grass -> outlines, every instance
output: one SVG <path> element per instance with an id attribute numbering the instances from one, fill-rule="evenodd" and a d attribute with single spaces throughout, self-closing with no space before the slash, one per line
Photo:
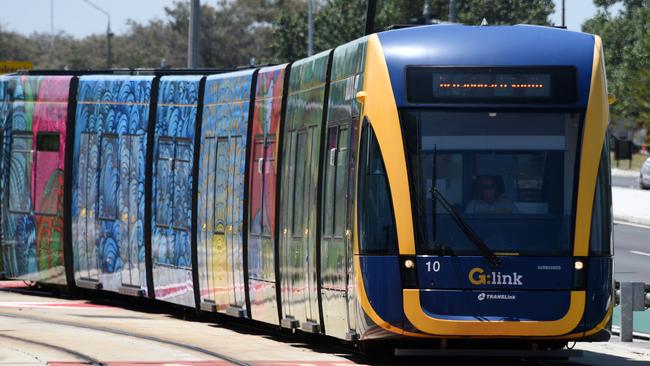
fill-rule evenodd
<path id="1" fill-rule="evenodd" d="M 615 161 L 613 151 L 610 155 L 611 161 L 611 168 L 617 168 L 625 170 L 639 171 L 643 163 L 647 159 L 648 155 L 637 154 L 633 154 L 631 164 L 629 160 L 620 160 L 618 168 Z"/>

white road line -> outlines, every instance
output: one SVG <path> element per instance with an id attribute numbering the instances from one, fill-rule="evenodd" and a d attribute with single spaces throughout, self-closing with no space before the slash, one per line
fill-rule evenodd
<path id="1" fill-rule="evenodd" d="M 636 227 L 646 229 L 650 229 L 650 226 L 640 224 L 632 223 L 621 221 L 615 220 L 614 223 L 616 225 L 622 225 Z"/>
<path id="2" fill-rule="evenodd" d="M 643 252 L 641 251 L 631 250 L 630 253 L 637 254 L 637 255 L 641 255 L 650 257 L 650 253 Z"/>

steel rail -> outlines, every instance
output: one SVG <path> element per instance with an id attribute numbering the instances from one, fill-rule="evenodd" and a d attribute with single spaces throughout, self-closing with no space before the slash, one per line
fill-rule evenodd
<path id="1" fill-rule="evenodd" d="M 102 366 L 105 364 L 98 360 L 85 354 L 81 353 L 65 347 L 58 346 L 51 344 L 19 337 L 2 334 L 0 334 L 0 338 L 8 339 L 20 342 L 34 344 L 43 347 L 48 348 L 64 353 L 71 355 L 81 360 L 89 362 L 90 365 L 97 366 Z"/>
<path id="2" fill-rule="evenodd" d="M 60 320 L 48 319 L 42 317 L 10 313 L 0 312 L 0 317 L 31 320 L 64 326 L 90 330 L 124 336 L 168 345 L 187 350 L 189 350 L 211 356 L 231 363 L 240 366 L 252 366 L 251 364 L 223 354 L 205 349 L 201 347 L 186 344 L 171 340 L 148 335 L 140 334 L 122 330 L 104 327 L 95 326 Z"/>

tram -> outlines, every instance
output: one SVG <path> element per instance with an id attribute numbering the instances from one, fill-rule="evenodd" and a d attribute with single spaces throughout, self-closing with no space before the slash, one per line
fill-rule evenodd
<path id="1" fill-rule="evenodd" d="M 598 36 L 547 27 L 430 25 L 381 32 L 289 64 L 237 70 L 134 70 L 99 73 L 25 73 L 0 77 L 2 268 L 6 277 L 155 299 L 207 312 L 215 312 L 351 341 L 416 340 L 434 348 L 451 342 L 535 345 L 557 349 L 570 341 L 608 341 L 614 302 L 610 171 L 607 146 L 608 98 L 601 40 Z"/>

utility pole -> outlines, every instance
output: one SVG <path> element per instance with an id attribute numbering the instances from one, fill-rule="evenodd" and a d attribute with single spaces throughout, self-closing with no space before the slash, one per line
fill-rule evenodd
<path id="1" fill-rule="evenodd" d="M 308 37 L 307 41 L 308 55 L 309 56 L 313 55 L 313 30 L 314 32 L 313 25 L 313 0 L 308 0 Z"/>
<path id="2" fill-rule="evenodd" d="M 449 21 L 453 23 L 457 22 L 456 2 L 456 0 L 450 0 L 449 3 Z"/>
<path id="3" fill-rule="evenodd" d="M 106 11 L 90 1 L 91 0 L 83 0 L 88 4 L 100 12 L 107 16 L 108 19 L 106 36 L 107 38 L 107 68 L 110 69 L 112 68 L 112 58 L 111 39 L 114 35 L 111 30 L 110 23 L 110 14 Z"/>
<path id="4" fill-rule="evenodd" d="M 565 0 L 562 0 L 562 24 L 561 22 L 562 27 L 566 27 L 565 18 Z"/>
<path id="5" fill-rule="evenodd" d="M 51 0 L 50 3 L 50 26 L 51 36 L 54 37 L 54 0 Z"/>
<path id="6" fill-rule="evenodd" d="M 374 33 L 375 23 L 376 9 L 376 5 L 377 1 L 375 0 L 368 0 L 366 21 L 365 34 L 366 35 L 370 35 L 368 34 Z"/>
<path id="7" fill-rule="evenodd" d="M 50 0 L 50 48 L 49 52 L 50 56 L 50 63 L 53 64 L 54 58 L 54 41 L 55 37 L 54 32 L 54 0 Z"/>
<path id="8" fill-rule="evenodd" d="M 191 0 L 190 17 L 189 21 L 188 44 L 188 68 L 199 68 L 199 57 L 200 49 L 199 51 L 200 31 L 200 0 Z"/>

